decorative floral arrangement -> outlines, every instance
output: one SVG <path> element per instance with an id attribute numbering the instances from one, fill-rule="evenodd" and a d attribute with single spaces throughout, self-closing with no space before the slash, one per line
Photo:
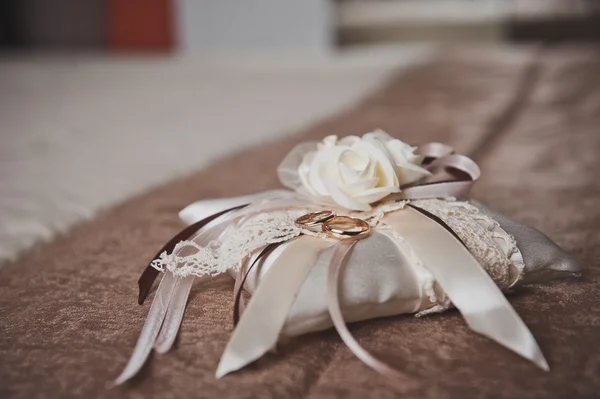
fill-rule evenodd
<path id="1" fill-rule="evenodd" d="M 472 160 L 441 143 L 428 143 L 417 148 L 393 138 L 383 131 L 375 131 L 362 136 L 326 137 L 321 143 L 303 143 L 292 150 L 278 167 L 279 180 L 288 190 L 274 190 L 241 197 L 199 201 L 184 209 L 179 216 L 190 225 L 162 248 L 141 276 L 139 302 L 143 303 L 157 275 L 163 275 L 132 357 L 117 382 L 122 383 L 137 373 L 153 349 L 161 353 L 169 351 L 176 338 L 194 278 L 228 273 L 235 279 L 233 316 L 235 327 L 215 374 L 219 378 L 258 359 L 275 346 L 280 339 L 335 327 L 343 341 L 365 364 L 387 376 L 400 377 L 395 370 L 363 349 L 348 330 L 345 323 L 413 312 L 418 317 L 456 307 L 471 329 L 494 340 L 546 370 L 549 366 L 532 334 L 502 293 L 522 284 L 539 283 L 580 274 L 580 266 L 543 234 L 532 228 L 522 225 L 468 198 L 469 191 L 480 176 L 479 166 Z M 251 294 L 247 306 L 241 297 L 244 290 Z"/>

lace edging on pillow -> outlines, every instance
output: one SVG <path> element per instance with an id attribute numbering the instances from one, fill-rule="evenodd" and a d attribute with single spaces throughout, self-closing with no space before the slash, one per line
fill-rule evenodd
<path id="1" fill-rule="evenodd" d="M 200 277 L 207 275 L 217 275 L 239 267 L 245 258 L 257 250 L 270 244 L 287 241 L 300 235 L 303 231 L 294 224 L 294 220 L 304 212 L 297 211 L 278 211 L 266 213 L 261 213 L 244 218 L 241 222 L 235 223 L 224 231 L 220 238 L 211 242 L 207 245 L 203 246 L 192 240 L 186 240 L 178 243 L 171 254 L 162 253 L 159 258 L 152 262 L 152 266 L 161 271 L 170 270 L 174 275 L 182 277 L 193 275 Z"/>
<path id="2" fill-rule="evenodd" d="M 296 208 L 287 209 L 253 214 L 243 217 L 223 232 L 218 239 L 211 242 L 207 245 L 201 245 L 193 240 L 182 241 L 177 244 L 171 254 L 163 253 L 150 264 L 159 271 L 171 271 L 177 276 L 183 277 L 193 275 L 200 277 L 207 275 L 213 276 L 226 272 L 230 269 L 238 269 L 246 258 L 256 251 L 270 244 L 287 241 L 300 235 L 301 233 L 322 238 L 327 237 L 324 233 L 302 229 L 296 226 L 294 222 L 298 217 L 306 213 L 308 209 Z M 359 213 L 336 210 L 337 214 L 359 217 L 369 222 L 372 226 L 376 226 L 379 221 L 386 213 L 401 209 L 405 206 L 406 201 L 388 201 L 380 204 L 368 212 Z"/>
<path id="3" fill-rule="evenodd" d="M 486 270 L 490 276 L 500 288 L 504 290 L 509 288 L 522 276 L 524 267 L 523 263 L 512 259 L 513 254 L 519 251 L 515 239 L 500 227 L 498 222 L 480 212 L 478 208 L 467 202 L 462 201 L 442 200 L 433 199 L 415 201 L 414 204 L 438 217 L 452 229 L 463 242 L 478 261 Z M 505 243 L 505 249 L 501 248 L 499 241 Z"/>

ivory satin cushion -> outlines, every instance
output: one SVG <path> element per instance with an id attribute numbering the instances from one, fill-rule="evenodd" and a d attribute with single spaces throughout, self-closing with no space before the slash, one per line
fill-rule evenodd
<path id="1" fill-rule="evenodd" d="M 340 283 L 340 305 L 345 321 L 352 322 L 401 314 L 415 313 L 419 315 L 447 309 L 451 304 L 431 274 L 410 249 L 409 245 L 397 237 L 397 231 L 382 229 L 374 231 L 368 238 L 358 241 L 349 256 Z M 580 271 L 580 266 L 544 234 L 533 228 L 520 224 L 497 212 L 493 211 L 476 201 L 450 203 L 441 200 L 414 201 L 415 205 L 443 217 L 448 226 L 468 235 L 473 230 L 482 233 L 467 222 L 474 221 L 489 234 L 488 241 L 472 239 L 478 235 L 472 234 L 470 240 L 461 239 L 502 290 L 507 290 L 515 285 L 539 283 L 561 278 L 577 276 Z M 291 337 L 332 327 L 327 305 L 327 269 L 333 248 L 328 248 L 319 254 L 292 307 L 282 332 L 283 336 Z M 259 260 L 249 275 L 244 288 L 252 294 L 277 257 L 287 248 L 285 242 L 269 255 Z M 506 245 L 504 236 L 514 237 L 518 251 L 511 253 L 510 245 Z M 480 252 L 487 255 L 476 255 L 478 245 L 483 247 Z M 488 256 L 492 248 L 496 253 L 496 258 Z M 490 218 L 499 223 L 490 223 Z M 492 239 L 495 245 L 490 244 Z"/>

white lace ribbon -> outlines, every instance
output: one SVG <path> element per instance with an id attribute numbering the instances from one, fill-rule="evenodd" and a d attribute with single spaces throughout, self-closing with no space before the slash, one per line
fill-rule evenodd
<path id="1" fill-rule="evenodd" d="M 161 261 L 153 265 L 163 269 L 165 273 L 158 288 L 140 337 L 137 342 L 132 355 L 124 370 L 114 383 L 121 384 L 137 374 L 149 356 L 153 347 L 160 353 L 165 353 L 171 348 L 174 342 L 182 320 L 186 304 L 195 276 L 213 275 L 227 271 L 218 265 L 215 258 L 215 262 L 210 264 L 212 268 L 199 269 L 196 273 L 183 273 L 177 274 L 177 267 L 181 259 L 196 258 L 188 252 L 194 248 L 204 252 L 236 219 L 256 213 L 267 212 L 282 208 L 305 205 L 306 201 L 300 199 L 289 192 L 280 189 L 255 195 L 220 200 L 207 200 L 204 208 L 201 202 L 194 203 L 193 211 L 188 210 L 187 215 L 191 218 L 192 213 L 199 220 L 211 215 L 233 207 L 243 205 L 245 201 L 254 200 L 253 204 L 239 211 L 226 214 L 210 223 L 198 232 L 191 240 L 180 243 L 174 249 L 172 254 L 161 254 Z"/>

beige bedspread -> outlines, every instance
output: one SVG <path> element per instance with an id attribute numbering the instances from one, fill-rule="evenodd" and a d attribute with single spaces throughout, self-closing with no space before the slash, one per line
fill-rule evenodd
<path id="1" fill-rule="evenodd" d="M 272 142 L 224 159 L 199 173 L 130 200 L 25 255 L 19 261 L 0 270 L 0 398 L 58 397 L 163 398 L 188 397 L 337 398 L 594 397 L 600 392 L 600 274 L 600 155 L 600 54 L 586 50 L 548 49 L 541 51 L 526 48 L 444 52 L 436 60 L 402 75 L 356 108 L 322 122 L 284 141 Z M 453 144 L 459 151 L 475 156 L 484 172 L 474 191 L 474 197 L 548 234 L 587 268 L 582 280 L 521 289 L 509 299 L 539 341 L 553 371 L 546 373 L 498 345 L 470 331 L 456 311 L 418 319 L 406 315 L 352 324 L 351 329 L 364 346 L 416 380 L 416 388 L 408 391 L 394 385 L 365 366 L 351 354 L 332 330 L 295 339 L 251 366 L 217 381 L 213 375 L 232 328 L 232 281 L 225 276 L 195 284 L 175 350 L 165 355 L 157 355 L 130 384 L 107 390 L 107 384 L 119 374 L 132 350 L 150 305 L 137 306 L 137 278 L 154 251 L 182 227 L 176 215 L 183 206 L 198 199 L 247 193 L 278 186 L 274 170 L 283 155 L 297 142 L 333 134 L 358 134 L 379 127 L 411 143 L 441 141 Z"/>

